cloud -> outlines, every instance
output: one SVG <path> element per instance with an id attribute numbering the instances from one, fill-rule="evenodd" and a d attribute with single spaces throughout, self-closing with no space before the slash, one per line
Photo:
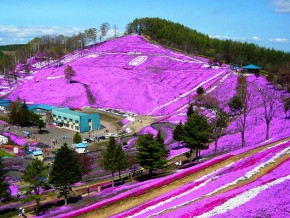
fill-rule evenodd
<path id="1" fill-rule="evenodd" d="M 270 42 L 276 42 L 281 43 L 290 42 L 290 40 L 286 38 L 272 38 L 274 39 L 269 39 Z"/>
<path id="2" fill-rule="evenodd" d="M 254 41 L 261 41 L 262 39 L 257 36 L 253 36 L 251 39 Z"/>
<path id="3" fill-rule="evenodd" d="M 282 13 L 290 13 L 290 0 L 272 0 L 274 5 L 275 5 L 275 12 Z"/>
<path id="4" fill-rule="evenodd" d="M 2 40 L 1 42 L 5 44 L 14 43 L 26 43 L 30 40 L 35 37 L 40 37 L 46 35 L 58 35 L 60 34 L 70 36 L 78 33 L 84 31 L 85 28 L 75 27 L 59 27 L 55 26 L 51 27 L 42 26 L 32 27 L 22 26 L 4 25 L 0 25 L 0 33 Z"/>

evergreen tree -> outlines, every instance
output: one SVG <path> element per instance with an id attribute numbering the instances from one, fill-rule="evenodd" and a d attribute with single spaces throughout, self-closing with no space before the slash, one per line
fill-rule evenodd
<path id="1" fill-rule="evenodd" d="M 187 112 L 187 117 L 189 117 L 194 113 L 193 106 L 191 103 L 190 105 Z"/>
<path id="2" fill-rule="evenodd" d="M 162 131 L 158 130 L 158 135 L 157 133 L 156 139 L 160 144 L 164 144 L 164 139 L 161 134 L 161 132 Z"/>
<path id="3" fill-rule="evenodd" d="M 47 174 L 47 168 L 44 164 L 44 162 L 38 159 L 34 159 L 31 163 L 31 164 L 27 166 L 27 167 L 23 173 L 22 177 L 23 181 L 29 184 L 28 192 L 31 193 L 31 191 L 34 191 L 34 195 L 32 197 L 36 202 L 36 213 L 38 216 L 39 210 L 41 196 L 40 193 L 40 187 L 44 184 L 43 180 Z"/>
<path id="4" fill-rule="evenodd" d="M 211 124 L 212 128 L 212 138 L 214 139 L 215 143 L 215 153 L 219 152 L 218 151 L 218 139 L 222 136 L 223 132 L 223 130 L 227 125 L 228 117 L 226 113 L 222 110 L 218 108 L 216 108 L 216 115 L 214 119 L 213 119 Z"/>
<path id="5" fill-rule="evenodd" d="M 119 179 L 121 179 L 121 172 L 122 170 L 126 170 L 128 168 L 129 164 L 128 157 L 123 150 L 121 146 L 122 145 L 117 145 L 117 146 L 114 153 L 115 153 L 115 160 L 117 168 L 117 170 L 119 174 Z"/>
<path id="6" fill-rule="evenodd" d="M 190 153 L 192 153 L 194 149 L 196 152 L 196 157 L 200 156 L 199 155 L 199 150 L 205 147 L 205 146 L 209 141 L 211 134 L 211 127 L 208 123 L 207 118 L 201 115 L 200 115 L 196 112 L 194 112 L 188 119 L 184 126 L 184 132 L 183 141 L 190 150 Z"/>
<path id="7" fill-rule="evenodd" d="M 117 172 L 118 168 L 116 160 L 116 154 L 117 145 L 114 138 L 112 137 L 110 137 L 108 146 L 107 147 L 107 148 L 102 151 L 102 163 L 101 163 L 104 168 L 105 169 L 110 171 L 112 176 L 112 185 L 114 188 L 114 173 Z"/>
<path id="8" fill-rule="evenodd" d="M 202 86 L 200 86 L 199 88 L 198 86 L 197 93 L 199 95 L 204 94 L 205 91 L 204 90 Z"/>
<path id="9" fill-rule="evenodd" d="M 153 170 L 156 170 L 161 169 L 165 167 L 167 162 L 166 158 L 168 154 L 168 150 L 164 147 L 164 143 L 162 146 L 157 140 L 155 140 L 151 134 L 148 134 L 140 136 L 136 142 L 136 144 L 138 152 L 136 156 L 136 159 L 139 164 L 144 168 L 149 170 L 150 175 L 152 175 Z"/>
<path id="10" fill-rule="evenodd" d="M 235 115 L 240 112 L 243 108 L 243 104 L 242 99 L 238 96 L 236 95 L 232 97 L 229 102 L 228 105 L 230 107 L 231 111 L 233 114 L 234 115 Z"/>
<path id="11" fill-rule="evenodd" d="M 34 125 L 37 126 L 39 128 L 39 132 L 41 132 L 42 128 L 45 128 L 46 124 L 45 123 L 42 119 L 41 117 L 37 116 L 36 118 L 35 116 Z"/>
<path id="12" fill-rule="evenodd" d="M 0 201 L 3 200 L 3 201 L 6 200 L 10 199 L 11 195 L 10 196 L 10 191 L 8 182 L 6 181 L 6 177 L 8 173 L 8 171 L 4 169 L 4 165 L 2 161 L 2 159 L 0 156 Z"/>
<path id="13" fill-rule="evenodd" d="M 181 120 L 180 123 L 174 128 L 173 133 L 173 139 L 179 142 L 181 142 L 184 135 L 184 127 L 182 123 L 181 124 Z"/>
<path id="14" fill-rule="evenodd" d="M 65 205 L 67 205 L 67 202 L 68 194 L 71 189 L 71 185 L 81 180 L 81 168 L 77 161 L 76 152 L 69 148 L 68 149 L 67 143 L 64 143 L 62 147 L 60 148 L 55 156 L 54 164 L 49 177 L 51 183 L 58 189 L 63 193 L 65 201 Z"/>
<path id="15" fill-rule="evenodd" d="M 79 132 L 76 132 L 73 137 L 73 143 L 76 144 L 81 143 L 82 142 L 82 138 Z"/>

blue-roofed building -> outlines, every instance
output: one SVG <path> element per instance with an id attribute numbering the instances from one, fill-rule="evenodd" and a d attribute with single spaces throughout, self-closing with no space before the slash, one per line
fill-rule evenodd
<path id="1" fill-rule="evenodd" d="M 36 158 L 40 160 L 43 160 L 43 152 L 40 150 L 35 150 L 37 151 L 33 151 L 32 154 L 34 159 L 36 159 Z"/>
<path id="2" fill-rule="evenodd" d="M 83 142 L 76 144 L 74 146 L 76 152 L 79 153 L 87 153 L 88 151 L 88 145 L 85 143 L 81 143 Z"/>
<path id="3" fill-rule="evenodd" d="M 52 113 L 53 120 L 56 125 L 56 126 L 64 128 L 82 133 L 83 132 L 85 132 L 97 130 L 101 128 L 100 119 L 100 117 L 98 113 L 90 114 L 86 114 L 81 112 L 73 111 L 68 108 L 54 108 L 51 113 Z"/>
<path id="4" fill-rule="evenodd" d="M 51 112 L 53 108 L 54 109 L 57 108 L 57 107 L 45 104 L 35 104 L 31 105 L 28 105 L 28 109 L 31 110 L 33 110 L 35 112 L 39 111 L 41 112 L 45 111 L 46 112 Z"/>
<path id="5" fill-rule="evenodd" d="M 57 107 L 45 104 L 31 104 L 33 105 L 28 105 L 28 110 L 31 110 L 37 114 L 41 115 L 43 120 L 43 121 L 48 122 L 50 122 L 51 115 L 51 111 L 56 108 L 57 108 Z"/>
<path id="6" fill-rule="evenodd" d="M 0 108 L 1 110 L 5 110 L 7 107 L 11 102 L 10 100 L 6 99 L 0 99 Z"/>
<path id="7" fill-rule="evenodd" d="M 248 72 L 253 73 L 259 73 L 259 70 L 263 68 L 260 67 L 252 64 L 248 65 L 241 67 Z"/>

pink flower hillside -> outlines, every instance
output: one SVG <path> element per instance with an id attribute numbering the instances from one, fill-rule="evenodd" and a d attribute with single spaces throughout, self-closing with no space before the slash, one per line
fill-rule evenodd
<path id="1" fill-rule="evenodd" d="M 112 108 L 142 114 L 162 115 L 170 113 L 187 104 L 189 99 L 195 94 L 197 88 L 201 85 L 206 88 L 210 87 L 226 75 L 229 70 L 228 68 L 207 69 L 204 66 L 207 62 L 206 58 L 192 57 L 163 48 L 152 44 L 140 36 L 132 35 L 108 41 L 94 47 L 83 50 L 79 50 L 65 56 L 61 61 L 63 65 L 55 68 L 54 64 L 42 65 L 37 63 L 33 64 L 40 69 L 18 87 L 15 88 L 9 97 L 12 101 L 19 97 L 29 102 L 40 103 L 44 103 L 57 106 L 79 108 L 86 106 L 91 106 L 101 108 Z M 69 64 L 76 73 L 69 85 L 65 79 L 64 74 L 64 70 Z"/>

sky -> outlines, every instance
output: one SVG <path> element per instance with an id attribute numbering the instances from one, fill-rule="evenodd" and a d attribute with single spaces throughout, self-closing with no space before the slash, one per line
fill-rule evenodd
<path id="1" fill-rule="evenodd" d="M 69 36 L 89 28 L 94 28 L 98 29 L 102 23 L 107 22 L 112 26 L 117 24 L 119 36 L 124 33 L 127 24 L 136 18 L 153 17 L 157 17 L 179 23 L 215 38 L 226 39 L 230 39 L 238 41 L 254 43 L 264 47 L 290 52 L 290 0 L 0 0 L 0 45 L 8 44 L 25 43 L 37 36 L 41 36 L 49 34 L 61 34 Z M 109 33 L 113 35 L 113 30 Z"/>

